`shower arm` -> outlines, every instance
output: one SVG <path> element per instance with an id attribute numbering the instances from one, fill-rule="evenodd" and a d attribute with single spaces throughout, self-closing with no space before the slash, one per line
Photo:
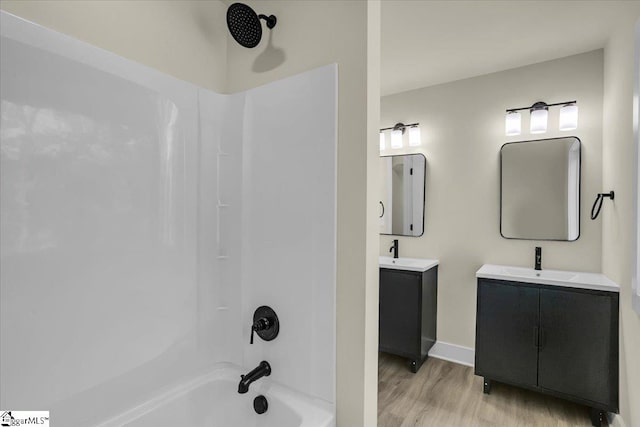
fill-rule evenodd
<path id="1" fill-rule="evenodd" d="M 258 17 L 260 19 L 264 19 L 268 28 L 272 30 L 275 26 L 277 22 L 277 18 L 273 15 L 267 16 L 263 14 L 259 14 Z"/>

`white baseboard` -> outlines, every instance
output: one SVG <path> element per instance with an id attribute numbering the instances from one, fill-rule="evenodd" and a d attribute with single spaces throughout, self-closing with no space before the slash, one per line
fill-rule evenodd
<path id="1" fill-rule="evenodd" d="M 429 357 L 440 359 L 467 366 L 473 367 L 475 359 L 475 351 L 473 348 L 465 347 L 440 341 L 437 341 L 429 352 Z"/>
<path id="2" fill-rule="evenodd" d="M 626 427 L 626 426 L 622 418 L 618 413 L 618 415 L 614 414 L 611 414 L 613 419 L 611 420 L 610 425 L 610 426 L 615 427 Z"/>

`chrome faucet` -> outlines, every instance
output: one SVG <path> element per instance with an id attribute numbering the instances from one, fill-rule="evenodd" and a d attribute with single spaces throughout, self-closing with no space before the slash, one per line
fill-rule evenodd
<path id="1" fill-rule="evenodd" d="M 393 258 L 396 259 L 398 258 L 398 252 L 399 248 L 398 247 L 399 243 L 398 239 L 394 239 L 393 242 L 393 244 L 390 249 L 389 252 L 393 252 Z"/>
<path id="2" fill-rule="evenodd" d="M 541 264 L 542 262 L 542 248 L 540 247 L 536 247 L 535 250 L 535 270 L 542 270 Z"/>
<path id="3" fill-rule="evenodd" d="M 247 393 L 251 384 L 261 378 L 267 376 L 271 375 L 271 367 L 267 361 L 262 361 L 257 367 L 245 375 L 241 375 L 241 380 L 238 386 L 238 393 L 242 394 Z"/>

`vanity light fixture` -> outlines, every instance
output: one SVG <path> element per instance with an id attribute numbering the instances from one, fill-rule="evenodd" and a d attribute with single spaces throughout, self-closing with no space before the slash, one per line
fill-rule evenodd
<path id="1" fill-rule="evenodd" d="M 406 129 L 409 128 L 409 146 L 417 146 L 421 145 L 419 123 L 414 123 L 405 125 L 404 123 L 398 123 L 392 127 L 380 129 L 380 146 L 382 150 L 383 144 L 384 132 L 391 130 L 391 149 L 398 149 L 403 147 L 403 135 Z"/>
<path id="2" fill-rule="evenodd" d="M 573 130 L 577 128 L 578 116 L 578 108 L 575 103 L 571 103 L 565 105 L 560 108 L 559 123 L 559 130 L 564 131 Z"/>
<path id="3" fill-rule="evenodd" d="M 507 136 L 513 136 L 521 134 L 521 113 L 517 111 L 507 111 L 505 122 L 505 132 Z"/>
<path id="4" fill-rule="evenodd" d="M 519 111 L 525 110 L 529 110 L 530 114 L 530 133 L 535 134 L 545 133 L 547 131 L 548 113 L 549 107 L 562 106 L 560 110 L 560 124 L 559 128 L 561 131 L 568 130 L 572 130 L 577 128 L 577 118 L 578 110 L 576 100 L 550 104 L 540 101 L 528 107 L 506 109 L 505 132 L 507 136 L 519 135 L 521 131 L 521 117 Z"/>
<path id="5" fill-rule="evenodd" d="M 380 147 L 380 151 L 382 151 L 386 149 L 386 145 L 385 136 L 384 132 L 380 132 L 380 141 L 379 143 Z"/>

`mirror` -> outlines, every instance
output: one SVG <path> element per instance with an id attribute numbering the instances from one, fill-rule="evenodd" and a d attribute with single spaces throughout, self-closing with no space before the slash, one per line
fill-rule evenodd
<path id="1" fill-rule="evenodd" d="M 577 137 L 567 137 L 523 142 L 509 143 L 503 145 L 500 152 L 501 166 L 501 211 L 500 230 L 502 237 L 512 239 L 547 240 L 573 241 L 578 239 L 580 232 L 580 183 L 581 143 Z"/>
<path id="2" fill-rule="evenodd" d="M 380 234 L 387 234 L 418 237 L 422 235 L 424 230 L 425 184 L 426 158 L 421 154 L 412 154 L 408 155 L 386 156 L 380 157 L 380 165 L 381 171 L 379 213 L 380 222 L 379 226 Z"/>

